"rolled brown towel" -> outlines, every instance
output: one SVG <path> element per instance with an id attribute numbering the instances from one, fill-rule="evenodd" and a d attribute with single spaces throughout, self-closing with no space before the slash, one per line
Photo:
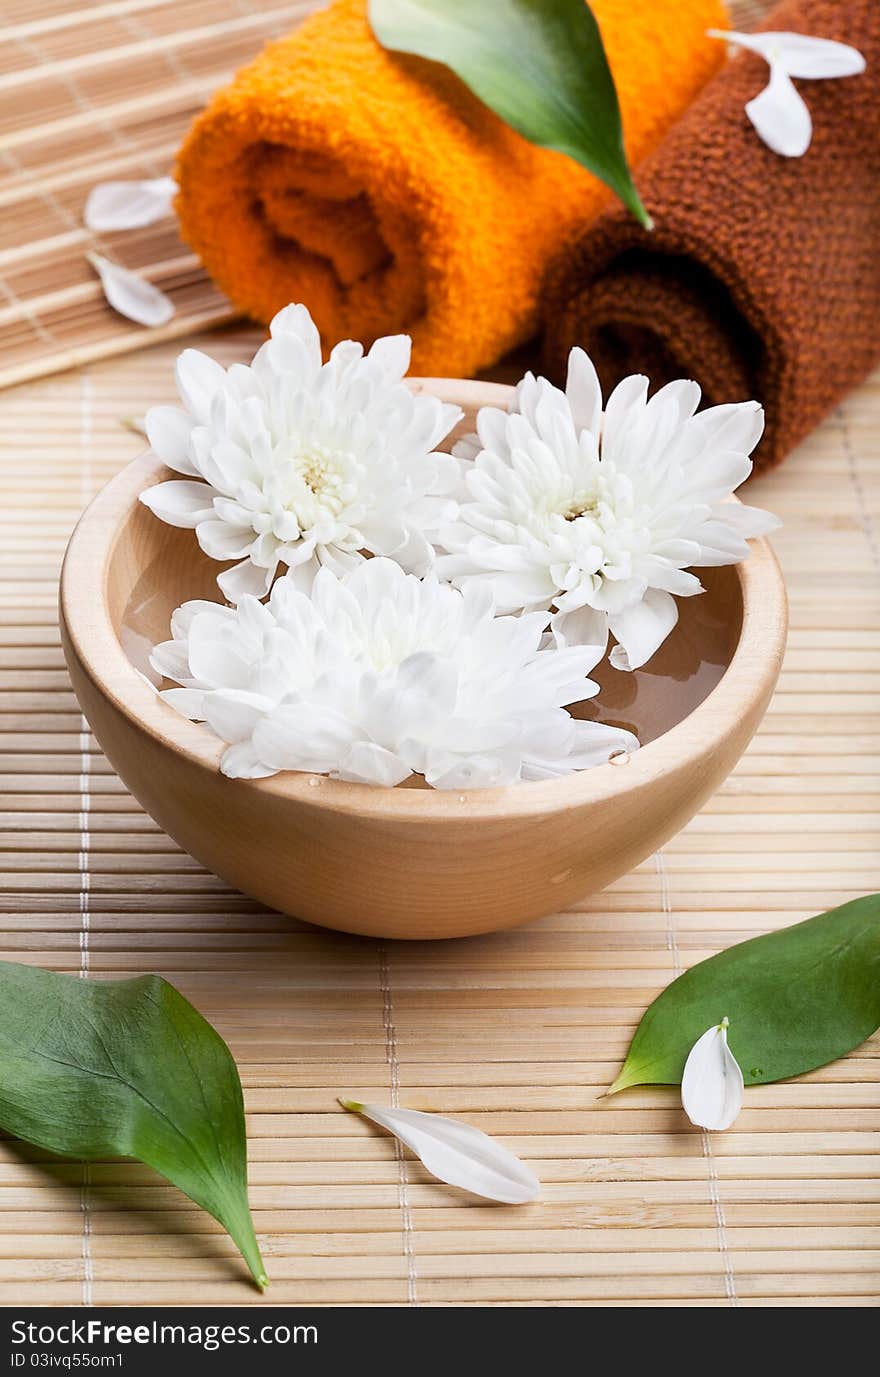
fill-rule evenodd
<path id="1" fill-rule="evenodd" d="M 743 108 L 765 86 L 770 72 L 763 59 L 746 51 L 736 55 L 710 84 L 638 172 L 638 187 L 656 225 L 652 233 L 641 230 L 626 213 L 610 210 L 569 244 L 552 269 L 545 307 L 545 365 L 551 377 L 562 378 L 570 346 L 580 344 L 591 354 L 606 388 L 633 371 L 646 373 L 656 385 L 684 375 L 700 382 L 709 404 L 755 397 L 766 406 L 766 432 L 755 456 L 758 469 L 779 461 L 880 358 L 880 0 L 784 0 L 759 27 L 829 38 L 857 47 L 868 61 L 865 73 L 847 78 L 797 82 L 813 117 L 813 141 L 803 158 L 783 158 L 762 144 Z"/>

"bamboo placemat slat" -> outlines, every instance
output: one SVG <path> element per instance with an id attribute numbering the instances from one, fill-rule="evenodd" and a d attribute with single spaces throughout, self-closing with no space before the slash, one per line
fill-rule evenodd
<path id="1" fill-rule="evenodd" d="M 138 231 L 97 235 L 84 227 L 81 214 L 90 189 L 100 181 L 168 175 L 185 129 L 209 96 L 270 39 L 293 28 L 318 0 L 113 0 L 84 7 L 70 0 L 6 4 L 0 20 L 0 387 L 127 351 L 232 319 L 235 313 L 178 236 L 173 218 Z M 143 273 L 173 299 L 177 314 L 167 325 L 149 332 L 117 315 L 105 302 L 99 281 L 84 255 L 93 249 Z M 739 27 L 752 27 L 770 0 L 735 0 L 730 9 Z"/>
<path id="2" fill-rule="evenodd" d="M 79 714 L 61 656 L 54 605 L 64 541 L 83 504 L 141 445 L 119 421 L 171 396 L 172 345 L 7 390 L 0 400 L 0 776 L 0 957 L 102 976 L 155 970 L 177 983 L 226 1036 L 242 1070 L 249 1120 L 252 1202 L 273 1285 L 261 1303 L 219 1227 L 137 1163 L 62 1164 L 20 1144 L 0 1143 L 0 1303 L 504 1305 L 875 1306 L 880 1292 L 880 1037 L 841 1061 L 789 1084 L 752 1088 L 734 1130 L 709 1137 L 687 1126 L 673 1090 L 644 1089 L 601 1100 L 645 1006 L 679 969 L 748 936 L 786 925 L 880 885 L 880 735 L 876 691 L 880 621 L 880 376 L 852 396 L 782 468 L 752 485 L 750 497 L 784 517 L 777 541 L 793 604 L 791 639 L 778 692 L 754 744 L 716 799 L 661 853 L 600 895 L 521 930 L 457 943 L 389 946 L 321 932 L 265 911 L 201 870 L 143 814 L 112 773 Z M 337 1092 L 387 1102 L 396 1084 L 403 1104 L 465 1115 L 530 1160 L 544 1183 L 540 1202 L 522 1209 L 472 1205 L 396 1155 L 391 1141 L 336 1108 Z M 226 362 L 250 356 L 260 334 L 238 327 L 203 341 Z"/>

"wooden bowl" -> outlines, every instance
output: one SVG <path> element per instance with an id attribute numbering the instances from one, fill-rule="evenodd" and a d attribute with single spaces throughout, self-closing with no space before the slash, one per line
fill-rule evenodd
<path id="1" fill-rule="evenodd" d="M 602 666 L 600 696 L 575 711 L 637 730 L 643 748 L 628 758 L 552 781 L 458 793 L 418 787 L 379 788 L 293 772 L 258 781 L 229 780 L 218 771 L 223 745 L 206 726 L 187 721 L 160 700 L 147 680 L 151 645 L 168 638 L 171 610 L 189 597 L 221 598 L 215 581 L 220 565 L 201 554 L 193 532 L 164 525 L 136 500 L 142 489 L 170 475 L 149 453 L 124 469 L 96 498 L 80 520 L 67 550 L 61 581 L 61 625 L 65 655 L 78 699 L 104 751 L 132 794 L 171 837 L 224 880 L 265 904 L 319 925 L 386 938 L 447 938 L 506 928 L 568 905 L 619 877 L 661 846 L 688 821 L 730 772 L 761 720 L 778 677 L 786 631 L 786 600 L 781 574 L 769 546 L 759 540 L 743 566 L 702 571 L 707 592 L 680 602 L 681 621 L 648 668 L 631 675 Z M 463 406 L 466 430 L 480 405 L 507 405 L 511 388 L 467 381 L 427 380 L 413 384 Z"/>

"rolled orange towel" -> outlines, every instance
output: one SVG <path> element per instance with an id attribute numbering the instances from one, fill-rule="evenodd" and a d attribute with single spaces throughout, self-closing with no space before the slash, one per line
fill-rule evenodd
<path id="1" fill-rule="evenodd" d="M 198 253 L 212 277 L 239 308 L 264 322 L 292 299 L 306 303 L 328 344 L 348 336 L 364 341 L 404 330 L 413 336 L 413 369 L 424 374 L 470 375 L 536 333 L 541 282 L 549 259 L 565 234 L 607 206 L 612 193 L 572 160 L 528 143 L 483 106 L 452 73 L 436 64 L 387 52 L 374 40 L 366 18 L 366 0 L 338 0 L 309 18 L 292 36 L 272 44 L 217 95 L 194 123 L 180 152 L 178 212 L 184 238 Z M 651 150 L 724 59 L 724 46 L 705 37 L 705 29 L 726 24 L 720 0 L 592 0 L 620 96 L 628 154 L 634 162 Z"/>

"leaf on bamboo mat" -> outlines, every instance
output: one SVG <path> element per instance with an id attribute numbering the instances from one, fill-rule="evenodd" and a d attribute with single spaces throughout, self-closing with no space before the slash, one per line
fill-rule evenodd
<path id="1" fill-rule="evenodd" d="M 742 1068 L 745 1084 L 767 1083 L 798 1075 L 833 1061 L 864 1042 L 880 1025 L 880 894 L 860 898 L 791 927 L 743 942 L 691 968 L 668 986 L 647 1010 L 636 1032 L 622 1068 L 608 1094 L 639 1084 L 679 1084 L 689 1052 L 707 1029 L 729 1016 L 731 1051 Z"/>
<path id="2" fill-rule="evenodd" d="M 6 962 L 0 963 L 0 1128 L 54 1153 L 90 1160 L 111 1156 L 133 1156 L 158 1171 L 222 1224 L 240 1250 L 260 1288 L 268 1284 L 248 1205 L 245 1122 L 240 1077 L 228 1047 L 207 1021 L 172 986 L 156 975 L 113 981 L 84 979 Z"/>
<path id="3" fill-rule="evenodd" d="M 156 327 L 166 323 L 175 315 L 175 308 L 170 298 L 159 289 L 135 273 L 97 253 L 91 251 L 86 257 L 99 275 L 107 301 L 121 315 L 145 326 Z"/>
<path id="4" fill-rule="evenodd" d="M 449 66 L 480 100 L 529 141 L 572 157 L 605 182 L 644 226 L 651 223 L 635 188 L 625 154 L 620 110 L 615 86 L 597 22 L 586 0 L 493 0 L 493 4 L 478 4 L 471 0 L 370 0 L 369 17 L 376 38 L 388 49 L 414 54 Z"/>
<path id="5" fill-rule="evenodd" d="M 440 1180 L 486 1199 L 513 1204 L 527 1203 L 538 1194 L 540 1184 L 532 1171 L 514 1155 L 473 1126 L 445 1116 L 406 1109 L 386 1107 L 340 1099 L 343 1108 L 362 1115 L 392 1133 L 418 1156 L 428 1171 Z"/>
<path id="6" fill-rule="evenodd" d="M 173 201 L 178 189 L 175 181 L 170 176 L 140 181 L 114 181 L 98 184 L 90 192 L 85 205 L 83 217 L 87 227 L 97 232 L 123 231 L 148 226 L 171 214 Z"/>

